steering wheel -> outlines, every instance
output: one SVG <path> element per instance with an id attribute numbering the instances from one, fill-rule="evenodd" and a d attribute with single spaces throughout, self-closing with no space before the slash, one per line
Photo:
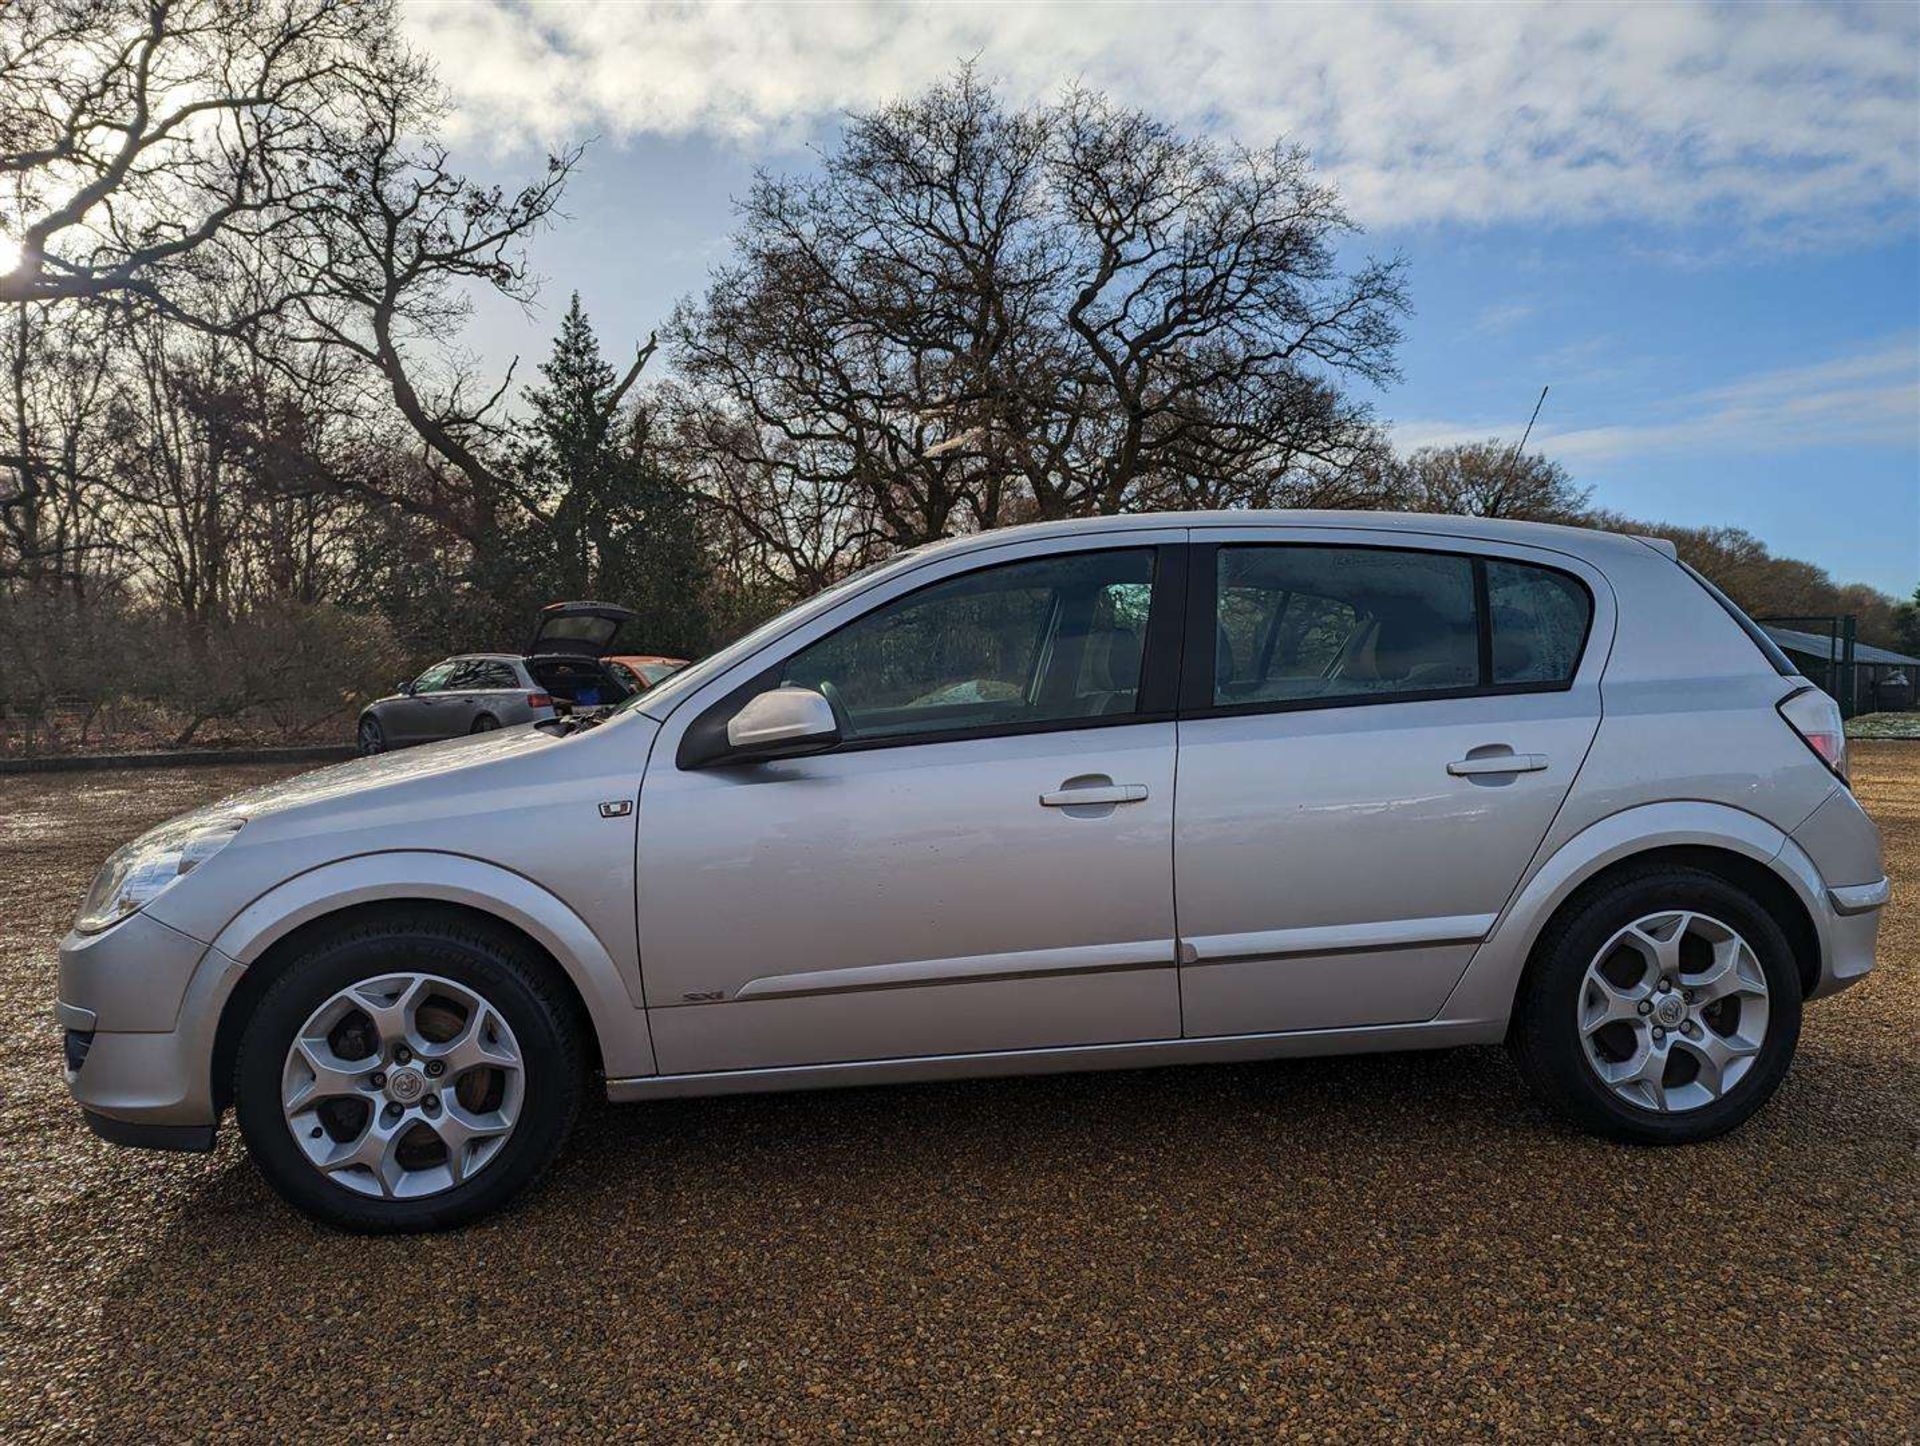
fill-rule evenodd
<path id="1" fill-rule="evenodd" d="M 850 738 L 855 735 L 851 718 L 838 689 L 832 682 L 824 679 L 817 684 L 817 690 L 828 702 L 843 738 Z"/>

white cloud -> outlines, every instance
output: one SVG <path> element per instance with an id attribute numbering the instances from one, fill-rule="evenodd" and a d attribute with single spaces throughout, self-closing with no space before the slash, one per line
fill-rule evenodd
<path id="1" fill-rule="evenodd" d="M 1491 304 L 1484 308 L 1473 323 L 1473 331 L 1490 335 L 1500 335 L 1510 332 L 1537 314 L 1539 307 L 1531 301 L 1506 301 Z"/>
<path id="2" fill-rule="evenodd" d="M 1725 222 L 1787 243 L 1832 242 L 1913 223 L 1920 196 L 1920 6 L 1479 4 L 1339 5 L 983 3 L 585 4 L 554 0 L 409 0 L 409 32 L 439 59 L 465 131 L 502 149 L 572 135 L 709 134 L 758 144 L 795 141 L 837 113 L 917 89 L 973 56 L 1019 100 L 1043 97 L 1078 79 L 1188 124 L 1257 142 L 1282 133 L 1309 144 L 1366 225 L 1515 220 Z"/>
<path id="3" fill-rule="evenodd" d="M 1848 445 L 1882 445 L 1920 449 L 1920 334 L 1890 338 L 1846 355 L 1789 368 L 1754 373 L 1723 385 L 1684 395 L 1631 422 L 1583 427 L 1538 426 L 1529 445 L 1575 467 L 1657 454 L 1753 454 Z M 1399 421 L 1390 428 L 1396 445 L 1403 450 L 1499 437 L 1516 439 L 1519 429 L 1510 418 L 1477 423 L 1427 419 Z"/>

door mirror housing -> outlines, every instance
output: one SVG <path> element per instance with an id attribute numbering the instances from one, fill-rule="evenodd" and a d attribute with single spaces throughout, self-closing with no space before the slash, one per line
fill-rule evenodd
<path id="1" fill-rule="evenodd" d="M 414 696 L 416 691 L 414 683 L 410 680 L 405 680 L 396 685 L 395 691 L 399 696 L 408 697 Z"/>
<path id="2" fill-rule="evenodd" d="M 797 687 L 779 687 L 754 695 L 726 723 L 727 756 L 720 761 L 754 761 L 807 755 L 831 748 L 841 741 L 841 729 L 831 703 L 818 691 Z"/>

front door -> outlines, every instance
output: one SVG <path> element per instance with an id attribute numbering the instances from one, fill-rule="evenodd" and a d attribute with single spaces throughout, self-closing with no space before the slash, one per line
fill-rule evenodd
<path id="1" fill-rule="evenodd" d="M 433 665 L 413 681 L 411 694 L 383 706 L 382 718 L 391 743 L 406 743 L 425 741 L 445 736 L 438 723 L 445 706 L 445 691 L 459 663 L 459 659 L 449 659 Z"/>
<path id="2" fill-rule="evenodd" d="M 1605 585 L 1567 558 L 1547 567 L 1518 549 L 1477 557 L 1440 538 L 1430 548 L 1281 544 L 1253 534 L 1195 550 L 1192 564 L 1197 625 L 1189 630 L 1181 727 L 1176 862 L 1185 1034 L 1205 1036 L 1417 1022 L 1434 1016 L 1515 887 L 1579 769 L 1599 723 L 1599 671 L 1612 621 L 1590 628 Z"/>
<path id="3" fill-rule="evenodd" d="M 1171 878 L 1179 571 L 1175 531 L 1124 548 L 1026 544 L 997 551 L 1003 562 L 948 558 L 809 623 L 795 643 L 754 658 L 680 707 L 656 743 L 640 799 L 638 868 L 640 944 L 652 1033 L 662 1072 L 683 1073 L 1171 1038 L 1180 1035 Z M 675 745 L 695 717 L 738 706 L 755 686 L 814 687 L 835 705 L 845 742 L 827 754 L 760 764 L 681 767 Z"/>

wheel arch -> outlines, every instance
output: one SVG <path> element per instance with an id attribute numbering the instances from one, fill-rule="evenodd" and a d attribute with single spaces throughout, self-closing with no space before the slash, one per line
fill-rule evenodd
<path id="1" fill-rule="evenodd" d="M 216 1102 L 223 1105 L 240 1031 L 258 998 L 300 952 L 324 934 L 402 911 L 425 911 L 491 930 L 516 943 L 551 973 L 576 1003 L 587 1032 L 585 1046 L 610 1076 L 654 1073 L 653 1051 L 636 981 L 631 985 L 591 928 L 565 903 L 524 876 L 466 856 L 431 853 L 387 853 L 339 861 L 291 879 L 251 903 L 221 931 L 208 958 L 226 958 L 242 966 L 221 1007 L 210 1061 Z"/>
<path id="2" fill-rule="evenodd" d="M 1538 944 L 1556 921 L 1626 870 L 1661 863 L 1711 872 L 1748 892 L 1779 923 L 1791 946 L 1806 997 L 1814 994 L 1823 975 L 1825 946 L 1816 921 L 1822 884 L 1811 862 L 1783 831 L 1759 817 L 1725 805 L 1690 802 L 1648 805 L 1610 816 L 1564 842 L 1539 866 L 1511 902 L 1453 990 L 1440 1015 L 1441 1019 L 1470 1018 L 1507 1024 Z"/>

